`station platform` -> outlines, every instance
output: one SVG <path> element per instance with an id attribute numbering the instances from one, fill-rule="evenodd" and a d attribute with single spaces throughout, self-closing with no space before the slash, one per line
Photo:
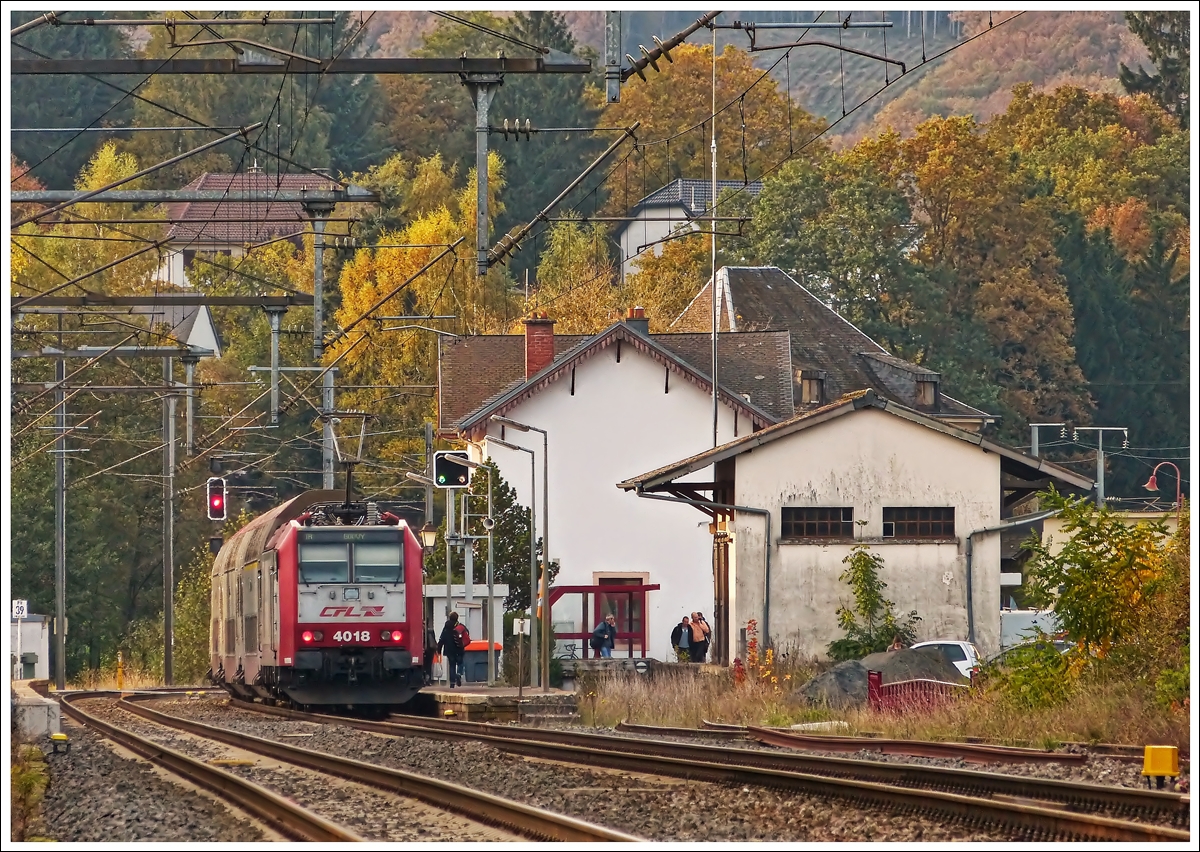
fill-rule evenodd
<path id="1" fill-rule="evenodd" d="M 572 722 L 578 719 L 576 700 L 574 692 L 551 688 L 547 693 L 538 687 L 526 687 L 520 697 L 517 687 L 503 686 L 489 687 L 479 683 L 468 683 L 452 689 L 443 684 L 424 687 L 414 700 L 417 712 L 424 715 L 468 721 L 508 722 L 526 724 L 541 724 L 557 722 Z"/>
<path id="2" fill-rule="evenodd" d="M 59 733 L 61 729 L 61 714 L 58 702 L 46 697 L 47 681 L 23 680 L 11 682 L 12 702 L 15 722 L 21 735 L 30 740 Z"/>

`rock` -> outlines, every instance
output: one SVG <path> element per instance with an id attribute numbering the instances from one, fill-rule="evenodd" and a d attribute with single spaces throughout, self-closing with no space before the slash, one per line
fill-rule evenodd
<path id="1" fill-rule="evenodd" d="M 795 693 L 812 705 L 841 709 L 862 704 L 867 701 L 867 670 L 859 660 L 853 660 L 839 663 L 809 681 Z"/>

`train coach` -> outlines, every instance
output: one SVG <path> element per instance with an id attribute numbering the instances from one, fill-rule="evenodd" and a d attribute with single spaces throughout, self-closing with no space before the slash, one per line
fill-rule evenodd
<path id="1" fill-rule="evenodd" d="M 216 556 L 212 572 L 209 680 L 240 698 L 300 705 L 366 706 L 400 704 L 412 698 L 422 685 L 423 624 L 422 547 L 410 525 L 389 513 L 377 514 L 372 504 L 344 504 L 342 492 L 310 490 L 261 515 L 230 538 Z"/>

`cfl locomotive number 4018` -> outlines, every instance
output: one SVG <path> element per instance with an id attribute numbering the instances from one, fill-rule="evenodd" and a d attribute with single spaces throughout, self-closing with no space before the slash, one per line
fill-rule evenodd
<path id="1" fill-rule="evenodd" d="M 361 642 L 365 643 L 371 641 L 371 632 L 364 630 L 362 631 L 338 631 L 333 634 L 333 640 L 336 642 Z"/>

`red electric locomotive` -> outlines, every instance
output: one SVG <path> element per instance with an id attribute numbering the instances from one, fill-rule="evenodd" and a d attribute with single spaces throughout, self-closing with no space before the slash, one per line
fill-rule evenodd
<path id="1" fill-rule="evenodd" d="M 311 490 L 259 516 L 227 541 L 216 557 L 212 573 L 211 681 L 237 697 L 303 705 L 367 705 L 398 704 L 410 700 L 422 686 L 423 623 L 422 578 L 423 553 L 418 537 L 406 522 L 386 512 L 377 517 L 373 504 L 343 503 L 341 492 Z"/>

